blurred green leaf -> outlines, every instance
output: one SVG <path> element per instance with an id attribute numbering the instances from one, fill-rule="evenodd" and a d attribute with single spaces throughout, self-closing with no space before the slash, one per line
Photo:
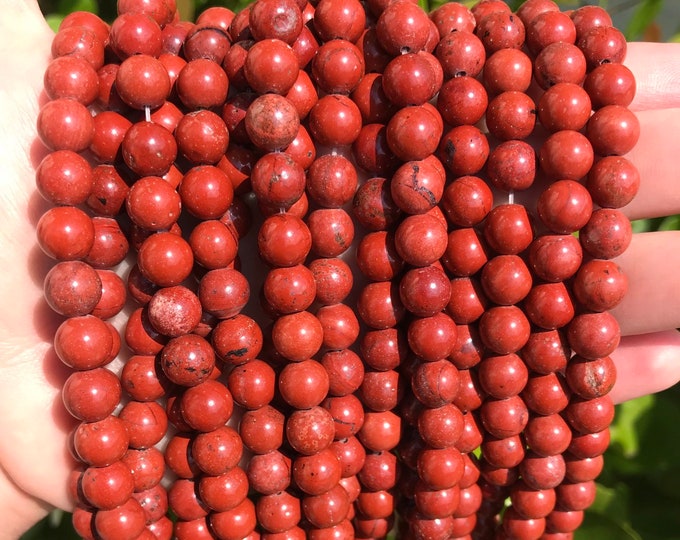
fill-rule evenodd
<path id="1" fill-rule="evenodd" d="M 98 13 L 98 4 L 97 0 L 59 0 L 58 5 L 58 9 L 59 13 L 66 14 L 76 11 L 89 11 L 94 13 Z"/>
<path id="2" fill-rule="evenodd" d="M 618 523 L 604 515 L 589 513 L 588 519 L 583 524 L 574 534 L 574 540 L 642 540 L 642 537 L 628 525 L 623 523 Z"/>
<path id="3" fill-rule="evenodd" d="M 626 38 L 630 40 L 639 38 L 647 28 L 657 17 L 663 5 L 663 0 L 645 0 L 640 2 L 629 22 L 625 32 Z"/>
<path id="4" fill-rule="evenodd" d="M 648 395 L 636 399 L 625 402 L 618 406 L 615 419 L 610 428 L 611 440 L 612 445 L 618 444 L 624 457 L 631 458 L 638 455 L 640 446 L 639 433 L 637 423 L 654 404 L 656 398 L 652 395 Z"/>
<path id="5" fill-rule="evenodd" d="M 46 21 L 52 30 L 56 33 L 64 17 L 62 14 L 53 13 L 55 14 L 50 14 L 45 17 Z"/>
<path id="6" fill-rule="evenodd" d="M 664 218 L 658 226 L 658 230 L 663 231 L 676 230 L 680 230 L 680 215 L 675 215 Z"/>

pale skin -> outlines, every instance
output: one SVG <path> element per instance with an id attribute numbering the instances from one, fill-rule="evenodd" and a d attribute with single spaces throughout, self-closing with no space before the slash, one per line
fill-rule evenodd
<path id="1" fill-rule="evenodd" d="M 74 425 L 61 405 L 60 389 L 69 372 L 51 353 L 51 337 L 58 322 L 42 300 L 42 279 L 49 262 L 35 245 L 35 224 L 46 206 L 34 189 L 34 169 L 46 150 L 35 140 L 35 122 L 41 98 L 43 72 L 49 60 L 52 33 L 46 25 L 34 0 L 0 0 L 0 56 L 4 65 L 0 81 L 0 206 L 4 225 L 0 230 L 0 267 L 3 271 L 0 287 L 0 434 L 0 505 L 4 510 L 0 540 L 18 537 L 53 508 L 72 509 L 72 503 L 67 494 L 67 477 L 74 464 L 67 451 L 67 435 Z M 680 380 L 680 321 L 680 232 L 637 234 L 626 254 L 618 260 L 630 279 L 630 290 L 624 302 L 614 310 L 624 335 L 620 348 L 614 353 L 619 378 L 612 394 L 617 402 L 663 390 Z M 638 94 L 632 106 L 640 117 L 642 132 L 639 144 L 629 156 L 641 170 L 642 184 L 638 198 L 625 209 L 632 219 L 680 214 L 680 190 L 677 186 L 677 151 L 680 146 L 680 130 L 672 129 L 680 123 L 680 45 L 631 44 L 626 62 L 638 77 Z"/>

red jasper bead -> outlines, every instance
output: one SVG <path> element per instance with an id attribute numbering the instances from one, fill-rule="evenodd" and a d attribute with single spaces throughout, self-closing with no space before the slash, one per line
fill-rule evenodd
<path id="1" fill-rule="evenodd" d="M 474 176 L 463 176 L 455 180 L 445 188 L 442 200 L 442 207 L 447 218 L 452 224 L 462 227 L 472 227 L 482 222 L 493 206 L 493 198 L 490 188 L 482 179 Z"/>
<path id="2" fill-rule="evenodd" d="M 244 445 L 252 452 L 259 454 L 265 454 L 273 451 L 279 448 L 283 442 L 284 424 L 284 415 L 275 408 L 269 405 L 266 405 L 258 409 L 249 410 L 243 413 L 239 426 L 239 431 Z"/>
<path id="3" fill-rule="evenodd" d="M 497 10 L 484 15 L 475 14 L 477 21 L 476 33 L 482 41 L 488 54 L 492 54 L 500 49 L 509 48 L 513 48 L 520 49 L 524 43 L 526 31 L 522 20 L 508 11 L 502 10 Z"/>
<path id="4" fill-rule="evenodd" d="M 311 358 L 321 348 L 323 341 L 323 328 L 319 320 L 307 310 L 282 316 L 277 319 L 272 328 L 272 342 L 277 352 L 286 359 L 297 362 Z"/>
<path id="5" fill-rule="evenodd" d="M 429 21 L 426 13 L 418 6 L 409 2 L 404 2 L 394 6 L 385 8 L 380 15 L 376 24 L 376 31 L 380 44 L 389 54 L 396 55 L 405 52 L 416 52 L 423 49 L 427 43 L 429 32 Z"/>
<path id="6" fill-rule="evenodd" d="M 356 170 L 352 164 L 345 156 L 338 154 L 326 154 L 318 158 L 312 163 L 307 172 L 307 179 L 306 188 L 309 195 L 318 205 L 329 208 L 338 208 L 352 200 L 358 183 Z"/>
<path id="7" fill-rule="evenodd" d="M 225 424 L 231 416 L 233 409 L 233 397 L 225 385 L 218 381 L 209 379 L 184 391 L 180 396 L 179 407 L 183 421 L 193 429 L 202 432 L 210 432 Z"/>
<path id="8" fill-rule="evenodd" d="M 242 314 L 238 314 L 231 318 L 221 320 L 212 331 L 211 338 L 216 355 L 225 362 L 235 364 L 245 363 L 256 358 L 262 349 L 263 343 L 263 335 L 261 329 L 254 319 Z"/>
<path id="9" fill-rule="evenodd" d="M 380 330 L 389 328 L 394 326 L 401 321 L 405 314 L 405 310 L 400 298 L 397 287 L 391 281 L 381 281 L 367 284 L 361 291 L 357 303 L 357 313 L 364 323 L 373 329 Z"/>
<path id="10" fill-rule="evenodd" d="M 630 221 L 620 210 L 605 208 L 595 210 L 579 235 L 579 239 L 585 251 L 594 257 L 604 259 L 611 259 L 622 253 L 629 246 L 632 236 L 632 231 Z"/>
<path id="11" fill-rule="evenodd" d="M 404 261 L 414 266 L 425 267 L 433 264 L 445 253 L 448 242 L 446 228 L 438 218 L 431 213 L 407 216 L 398 226 L 395 232 L 395 243 L 396 251 Z"/>
<path id="12" fill-rule="evenodd" d="M 486 113 L 486 121 L 489 132 L 499 139 L 504 141 L 512 139 L 524 139 L 533 131 L 536 120 L 536 106 L 533 100 L 524 92 L 511 91 L 501 93 L 490 101 Z"/>
<path id="13" fill-rule="evenodd" d="M 180 478 L 191 478 L 200 474 L 200 470 L 193 459 L 190 448 L 192 440 L 192 436 L 187 433 L 177 433 L 170 438 L 165 450 L 165 461 L 168 468 Z"/>
<path id="14" fill-rule="evenodd" d="M 527 444 L 532 451 L 541 456 L 548 456 L 563 453 L 568 447 L 571 441 L 572 436 L 570 427 L 560 414 L 543 415 L 532 416 L 527 424 L 524 433 Z"/>
<path id="15" fill-rule="evenodd" d="M 566 83 L 581 84 L 585 78 L 587 66 L 586 58 L 580 48 L 573 44 L 565 42 L 554 42 L 543 48 L 534 61 L 534 78 L 541 88 L 546 89 L 558 83 Z"/>
<path id="16" fill-rule="evenodd" d="M 132 474 L 126 465 L 121 461 L 116 461 L 110 465 L 99 467 L 89 467 L 82 474 L 80 481 L 80 488 L 85 499 L 93 506 L 100 510 L 108 510 L 113 509 L 121 505 L 130 498 L 134 488 L 134 484 Z"/>
<path id="17" fill-rule="evenodd" d="M 129 242 L 116 219 L 105 217 L 92 217 L 92 223 L 94 230 L 94 241 L 84 260 L 92 266 L 96 268 L 102 280 L 106 279 L 106 283 L 102 282 L 102 286 L 117 287 L 110 278 L 111 274 L 105 275 L 100 269 L 110 268 L 115 266 L 124 260 L 128 253 L 129 247 Z M 97 307 L 97 310 L 109 301 L 103 298 L 102 305 Z M 104 296 L 107 291 L 103 288 L 102 293 Z"/>
<path id="18" fill-rule="evenodd" d="M 228 226 L 217 220 L 208 220 L 199 223 L 194 227 L 189 236 L 188 240 L 194 255 L 195 262 L 210 270 L 227 267 L 233 263 L 237 255 L 238 245 L 238 240 Z"/>
<path id="19" fill-rule="evenodd" d="M 430 317 L 443 310 L 449 302 L 451 297 L 451 283 L 442 269 L 437 266 L 431 265 L 409 270 L 403 276 L 399 285 L 399 292 L 400 298 L 405 308 L 416 316 L 425 317 Z"/>
<path id="20" fill-rule="evenodd" d="M 425 160 L 410 161 L 398 168 L 392 177 L 390 187 L 393 200 L 402 211 L 408 214 L 420 214 L 428 211 L 438 204 L 441 199 L 444 189 L 445 175 L 442 174 L 443 168 L 440 163 L 436 165 L 431 162 L 437 158 L 433 156 Z"/>
<path id="21" fill-rule="evenodd" d="M 398 372 L 394 370 L 387 370 L 385 371 L 366 371 L 363 380 L 359 389 L 358 396 L 366 407 L 374 411 L 387 411 L 396 407 L 400 397 L 400 393 L 399 380 L 400 376 Z"/>
<path id="22" fill-rule="evenodd" d="M 98 96 L 99 86 L 99 80 L 96 72 L 92 65 L 84 58 L 76 56 L 61 56 L 53 59 L 46 68 L 44 75 L 44 86 L 47 96 L 52 100 L 56 99 L 67 98 L 73 99 L 87 106 L 94 102 Z"/>
<path id="23" fill-rule="evenodd" d="M 512 353 L 506 355 L 490 356 L 483 359 L 478 366 L 479 382 L 486 393 L 497 399 L 507 399 L 520 393 L 523 389 L 528 379 L 528 371 L 523 359 L 516 354 Z"/>
<path id="24" fill-rule="evenodd" d="M 512 469 L 520 463 L 524 457 L 525 453 L 524 446 L 519 435 L 512 435 L 502 438 L 498 438 L 487 433 L 481 444 L 481 449 L 484 462 L 487 468 L 500 469 Z"/>
<path id="25" fill-rule="evenodd" d="M 187 63 L 180 72 L 175 85 L 178 96 L 183 104 L 189 109 L 194 110 L 203 108 L 207 109 L 223 105 L 229 89 L 229 81 L 224 71 L 218 63 L 206 58 L 198 58 Z"/>
<path id="26" fill-rule="evenodd" d="M 626 276 L 618 265 L 612 261 L 595 259 L 585 263 L 579 270 L 574 279 L 573 290 L 576 299 L 587 309 L 593 311 L 605 311 L 611 309 L 619 304 L 626 292 L 628 281 Z"/>
<path id="27" fill-rule="evenodd" d="M 541 328 L 549 329 L 560 328 L 568 324 L 574 316 L 575 311 L 570 294 L 563 282 L 549 283 L 535 285 L 524 300 L 524 308 L 528 317 L 533 324 Z"/>
<path id="28" fill-rule="evenodd" d="M 221 475 L 213 476 L 202 476 L 198 482 L 198 494 L 201 500 L 210 508 L 214 511 L 220 512 L 229 510 L 235 507 L 239 504 L 247 497 L 248 491 L 248 479 L 246 473 L 239 467 L 233 467 Z"/>
<path id="29" fill-rule="evenodd" d="M 92 142 L 94 135 L 94 121 L 88 109 L 78 101 L 68 98 L 60 98 L 46 103 L 39 112 L 37 120 L 37 132 L 43 144 L 51 150 L 69 150 L 75 152 L 80 152 L 88 148 Z"/>
<path id="30" fill-rule="evenodd" d="M 575 353 L 587 359 L 596 359 L 610 355 L 618 345 L 620 340 L 620 331 L 617 319 L 607 311 L 596 313 L 585 313 L 576 315 L 567 330 L 569 344 Z"/>
<path id="31" fill-rule="evenodd" d="M 524 313 L 517 306 L 497 306 L 489 309 L 482 315 L 479 325 L 480 336 L 484 344 L 490 349 L 498 354 L 507 354 L 518 351 L 526 344 L 530 333 L 530 324 Z"/>
<path id="32" fill-rule="evenodd" d="M 87 370 L 101 367 L 111 361 L 118 351 L 108 324 L 97 317 L 86 315 L 71 317 L 63 321 L 56 331 L 54 338 L 54 348 L 59 359 L 65 364 L 73 369 L 80 370 Z"/>
<path id="33" fill-rule="evenodd" d="M 602 207 L 609 208 L 620 208 L 628 204 L 638 191 L 640 183 L 640 176 L 636 167 L 628 159 L 617 156 L 608 156 L 597 161 L 591 169 L 586 180 L 586 185 L 595 203 Z"/>
<path id="34" fill-rule="evenodd" d="M 61 150 L 47 154 L 37 167 L 35 177 L 37 189 L 45 199 L 56 205 L 78 205 L 84 203 L 89 197 L 94 185 L 94 177 L 92 167 L 81 155 L 69 150 Z"/>
<path id="35" fill-rule="evenodd" d="M 123 206 L 130 188 L 112 165 L 98 165 L 92 169 L 93 179 L 92 191 L 86 202 L 87 206 L 98 215 L 113 217 L 119 213 Z"/>
<path id="36" fill-rule="evenodd" d="M 90 466 L 103 467 L 110 465 L 121 459 L 127 450 L 129 438 L 125 422 L 115 416 L 108 416 L 100 420 L 93 422 L 82 422 L 73 433 L 73 444 L 75 452 L 79 459 Z"/>
<path id="37" fill-rule="evenodd" d="M 364 422 L 364 410 L 361 402 L 354 394 L 347 394 L 343 396 L 328 397 L 322 402 L 322 406 L 331 412 L 334 418 L 335 424 L 335 439 L 340 440 L 356 434 L 361 428 Z"/>
<path id="38" fill-rule="evenodd" d="M 164 126 L 151 122 L 142 121 L 134 124 L 127 130 L 121 144 L 122 156 L 126 164 L 132 171 L 141 176 L 162 176 L 166 174 L 177 157 L 177 144 L 172 134 Z"/>
<path id="39" fill-rule="evenodd" d="M 318 100 L 309 112 L 309 131 L 313 139 L 319 144 L 325 146 L 347 146 L 352 144 L 357 138 L 361 129 L 361 114 L 359 109 L 349 97 L 341 94 L 328 94 Z"/>
<path id="40" fill-rule="evenodd" d="M 316 312 L 316 316 L 321 324 L 323 331 L 323 346 L 329 349 L 338 350 L 346 349 L 354 343 L 358 337 L 360 331 L 358 319 L 353 309 L 345 304 L 338 303 L 333 305 L 325 306 L 320 307 Z"/>
<path id="41" fill-rule="evenodd" d="M 179 120 L 174 131 L 180 153 L 186 157 L 190 162 L 198 164 L 214 164 L 225 154 L 229 141 L 229 133 L 224 122 L 217 114 L 207 110 L 201 110 L 186 114 Z"/>
<path id="42" fill-rule="evenodd" d="M 386 451 L 395 448 L 399 442 L 401 434 L 401 418 L 392 411 L 366 411 L 363 423 L 357 434 L 357 437 L 368 451 Z"/>
<path id="43" fill-rule="evenodd" d="M 515 190 L 521 191 L 530 187 L 534 182 L 536 170 L 536 158 L 534 150 L 528 143 L 518 140 L 509 140 L 501 143 L 490 152 L 486 166 L 489 181 L 497 188 L 509 192 Z"/>
<path id="44" fill-rule="evenodd" d="M 436 448 L 444 448 L 455 445 L 462 433 L 463 427 L 463 416 L 459 408 L 453 404 L 447 404 L 440 407 L 431 409 L 427 408 L 422 411 L 418 418 L 418 431 L 424 442 L 430 446 Z"/>
<path id="45" fill-rule="evenodd" d="M 562 375 L 555 372 L 551 372 L 544 375 L 534 375 L 530 376 L 521 395 L 528 408 L 535 413 L 543 415 L 549 415 L 558 413 L 564 410 L 568 403 L 571 393 L 567 384 Z"/>
<path id="46" fill-rule="evenodd" d="M 572 428 L 580 433 L 596 433 L 602 431 L 610 425 L 614 417 L 614 405 L 610 396 L 606 395 L 589 399 L 585 399 L 578 396 L 573 397 L 564 412 L 565 418 Z"/>
<path id="47" fill-rule="evenodd" d="M 329 445 L 329 449 L 335 454 L 340 462 L 342 470 L 342 475 L 343 479 L 347 479 L 359 473 L 365 464 L 366 450 L 354 435 L 345 439 L 334 441 Z"/>
<path id="48" fill-rule="evenodd" d="M 592 360 L 588 360 L 577 355 L 570 360 L 565 373 L 566 379 L 572 391 L 585 399 L 591 399 L 603 396 L 609 393 L 613 386 L 616 380 L 616 367 L 612 360 L 609 356 Z"/>
<path id="49" fill-rule="evenodd" d="M 135 487 L 135 492 L 141 492 L 152 489 L 156 486 L 160 487 L 160 483 L 165 471 L 165 465 L 164 456 L 162 452 L 154 447 L 144 449 L 128 449 L 124 456 L 120 459 L 127 464 L 131 471 L 133 476 Z"/>
<path id="50" fill-rule="evenodd" d="M 558 83 L 547 90 L 541 97 L 538 104 L 538 116 L 541 123 L 545 128 L 552 132 L 563 130 L 581 130 L 587 123 L 591 113 L 591 100 L 587 92 L 579 85 L 572 83 Z"/>
<path id="51" fill-rule="evenodd" d="M 298 134 L 299 124 L 298 112 L 290 101 L 284 97 L 276 94 L 266 94 L 257 98 L 248 106 L 244 121 L 244 126 L 250 140 L 254 144 L 259 148 L 268 151 L 280 150 L 290 145 Z"/>
<path id="52" fill-rule="evenodd" d="M 233 202 L 233 186 L 227 175 L 217 167 L 208 165 L 193 167 L 186 173 L 179 187 L 179 193 L 181 197 L 183 207 L 195 216 L 201 219 L 217 219 L 223 216 Z"/>
<path id="53" fill-rule="evenodd" d="M 488 102 L 487 92 L 482 84 L 471 76 L 457 76 L 444 83 L 439 92 L 437 100 L 437 108 L 443 118 L 449 125 L 453 126 L 477 123 L 485 113 Z"/>
<path id="54" fill-rule="evenodd" d="M 297 487 L 307 494 L 314 495 L 319 495 L 327 491 L 340 482 L 342 470 L 340 461 L 334 451 L 328 448 L 310 456 L 298 456 L 293 462 L 292 474 Z"/>
<path id="55" fill-rule="evenodd" d="M 457 334 L 457 328 L 453 320 L 445 313 L 437 313 L 429 317 L 425 317 L 412 321 L 409 325 L 407 336 L 409 347 L 414 353 L 426 362 L 432 362 L 448 357 L 453 351 L 455 346 Z"/>
<path id="56" fill-rule="evenodd" d="M 311 62 L 311 75 L 318 86 L 323 92 L 331 94 L 349 94 L 356 88 L 364 74 L 364 60 L 360 49 L 352 42 L 342 39 L 336 39 L 326 42 L 320 46 Z"/>
<path id="57" fill-rule="evenodd" d="M 198 296 L 204 310 L 219 319 L 227 319 L 238 315 L 250 298 L 250 287 L 244 275 L 235 269 L 228 268 L 212 269 L 204 275 L 199 284 Z"/>
<path id="58" fill-rule="evenodd" d="M 488 213 L 484 228 L 484 236 L 490 247 L 499 254 L 515 255 L 525 250 L 531 243 L 533 239 L 533 231 L 529 216 L 525 207 L 518 204 L 502 204 L 494 208 Z"/>
<path id="59" fill-rule="evenodd" d="M 379 177 L 375 177 L 367 180 L 358 188 L 353 199 L 352 208 L 353 217 L 364 227 L 372 231 L 384 230 L 395 224 L 401 213 L 401 210 L 396 205 L 392 198 L 388 182 L 385 178 Z"/>
<path id="60" fill-rule="evenodd" d="M 258 359 L 254 359 L 244 364 L 237 366 L 229 373 L 228 380 L 229 391 L 236 402 L 243 407 L 250 409 L 256 409 L 266 405 L 274 398 L 275 384 L 275 374 L 273 369 L 266 363 Z"/>
<path id="61" fill-rule="evenodd" d="M 73 260 L 86 258 L 94 242 L 94 226 L 91 218 L 79 208 L 71 206 L 59 206 L 51 208 L 41 216 L 37 224 L 36 231 L 38 243 L 45 254 L 57 260 Z"/>
<path id="62" fill-rule="evenodd" d="M 312 237 L 312 249 L 317 256 L 326 257 L 337 257 L 346 251 L 351 245 L 354 238 L 355 231 L 354 224 L 349 213 L 341 208 L 321 208 L 311 212 L 307 219 L 307 223 Z"/>
<path id="63" fill-rule="evenodd" d="M 582 248 L 577 238 L 570 234 L 562 235 L 546 235 L 535 239 L 529 247 L 528 260 L 530 268 L 540 279 L 550 282 L 557 282 L 569 279 L 577 272 L 583 259 Z"/>
<path id="64" fill-rule="evenodd" d="M 474 175 L 483 168 L 489 153 L 489 144 L 487 138 L 477 127 L 469 125 L 462 125 L 453 128 L 444 134 L 439 145 L 437 154 L 440 159 L 454 176 Z"/>
<path id="65" fill-rule="evenodd" d="M 588 93 L 592 101 L 594 110 L 609 105 L 617 105 L 625 107 L 629 106 L 635 96 L 636 88 L 636 82 L 632 72 L 625 65 L 618 63 L 603 63 L 591 71 L 584 82 L 584 88 Z"/>
<path id="66" fill-rule="evenodd" d="M 263 287 L 264 296 L 272 309 L 281 314 L 297 312 L 307 309 L 314 301 L 316 293 L 316 285 L 312 271 L 302 264 L 289 267 L 275 268 L 267 273 Z"/>
<path id="67" fill-rule="evenodd" d="M 325 399 L 329 389 L 329 375 L 322 364 L 312 359 L 307 359 L 302 361 L 287 364 L 280 373 L 278 377 L 278 388 L 282 398 L 290 405 L 297 409 L 307 409 L 319 405 Z"/>
<path id="68" fill-rule="evenodd" d="M 396 485 L 399 472 L 399 467 L 396 456 L 393 452 L 380 451 L 382 452 L 367 453 L 365 459 L 364 464 L 357 476 L 363 486 L 369 491 L 389 490 Z"/>
<path id="69" fill-rule="evenodd" d="M 563 456 L 559 454 L 551 456 L 542 457 L 528 450 L 527 454 L 519 467 L 520 472 L 524 481 L 528 487 L 539 490 L 552 489 L 560 485 L 564 477 L 566 468 Z"/>
<path id="70" fill-rule="evenodd" d="M 288 418 L 286 424 L 286 438 L 289 444 L 298 452 L 305 455 L 312 455 L 328 447 L 333 440 L 335 430 L 333 417 L 326 409 L 318 406 L 307 409 L 294 411 Z"/>
<path id="71" fill-rule="evenodd" d="M 483 267 L 480 281 L 488 298 L 495 303 L 503 305 L 510 305 L 520 302 L 530 291 L 532 284 L 532 277 L 522 258 L 516 255 L 499 255 L 490 259 Z"/>
<path id="72" fill-rule="evenodd" d="M 532 79 L 532 62 L 528 55 L 519 49 L 500 49 L 488 57 L 484 65 L 484 70 L 482 74 L 484 85 L 488 93 L 494 95 L 509 91 L 525 92 L 530 86 Z"/>
<path id="73" fill-rule="evenodd" d="M 458 375 L 458 370 L 447 360 L 439 360 L 434 362 L 429 362 L 421 364 L 417 367 L 411 378 L 411 387 L 416 398 L 427 407 L 439 407 L 452 402 L 458 393 L 459 380 Z"/>
<path id="74" fill-rule="evenodd" d="M 119 411 L 119 417 L 125 424 L 129 438 L 129 445 L 131 448 L 142 449 L 151 447 L 158 443 L 165 435 L 168 425 L 168 417 L 163 407 L 154 401 L 142 402 L 134 401 L 130 401 Z"/>
<path id="75" fill-rule="evenodd" d="M 295 527 L 300 520 L 301 516 L 300 500 L 285 490 L 277 493 L 265 495 L 258 499 L 256 505 L 256 512 L 258 523 L 264 530 L 273 533 L 281 533 Z"/>
<path id="76" fill-rule="evenodd" d="M 217 512 L 211 513 L 208 519 L 210 524 L 210 528 L 214 535 L 221 540 L 240 540 L 245 538 L 252 533 L 256 526 L 257 520 L 254 504 L 247 498 L 233 509 L 222 512 Z"/>
<path id="77" fill-rule="evenodd" d="M 314 281 L 314 288 L 316 292 L 315 300 L 323 305 L 332 305 L 343 301 L 350 294 L 353 284 L 353 277 L 350 269 L 346 262 L 339 258 L 319 258 L 310 262 L 307 267 L 311 271 Z"/>
<path id="78" fill-rule="evenodd" d="M 125 332 L 125 342 L 135 355 L 154 355 L 160 352 L 167 341 L 166 337 L 159 334 L 154 330 L 148 319 L 148 313 L 146 309 L 142 308 L 137 308 L 130 316 L 126 325 Z"/>
<path id="79" fill-rule="evenodd" d="M 224 473 L 238 464 L 243 454 L 243 445 L 237 431 L 226 425 L 211 431 L 198 434 L 193 441 L 191 448 L 191 455 L 198 467 L 208 475 L 216 476 Z"/>
<path id="80" fill-rule="evenodd" d="M 511 397 L 503 399 L 487 399 L 480 409 L 480 418 L 487 432 L 495 437 L 502 438 L 511 437 L 519 434 L 525 427 L 529 419 L 529 415 L 527 407 L 521 397 L 516 395 Z"/>
<path id="81" fill-rule="evenodd" d="M 364 365 L 361 359 L 356 353 L 349 349 L 345 349 L 338 351 L 329 351 L 324 354 L 320 361 L 328 374 L 329 384 L 328 391 L 329 395 L 338 396 L 342 396 L 350 394 L 359 388 L 364 378 Z"/>
<path id="82" fill-rule="evenodd" d="M 586 127 L 587 136 L 592 143 L 594 150 L 597 154 L 605 156 L 612 155 L 623 155 L 629 152 L 636 144 L 640 135 L 640 124 L 636 115 L 626 107 L 619 105 L 606 105 L 595 112 L 590 118 Z"/>
<path id="83" fill-rule="evenodd" d="M 250 87 L 260 94 L 272 93 L 284 95 L 291 89 L 298 76 L 299 64 L 296 56 L 292 48 L 282 40 L 274 38 L 270 38 L 255 42 L 250 48 L 244 61 L 243 72 Z"/>
<path id="84" fill-rule="evenodd" d="M 366 16 L 363 7 L 355 0 L 345 0 L 341 2 L 329 0 L 322 0 L 316 6 L 314 13 L 314 27 L 323 41 L 328 41 L 334 39 L 342 39 L 354 42 L 358 40 L 364 29 Z"/>
<path id="85" fill-rule="evenodd" d="M 209 378 L 215 366 L 215 357 L 213 349 L 205 339 L 195 334 L 186 334 L 172 339 L 163 347 L 160 360 L 163 371 L 172 382 L 184 386 L 196 386 Z"/>
<path id="86" fill-rule="evenodd" d="M 522 356 L 524 361 L 531 370 L 541 374 L 547 374 L 553 372 L 561 371 L 565 368 L 571 353 L 566 338 L 562 332 L 557 330 L 543 331 L 535 331 L 530 334 L 529 339 L 522 350 Z"/>
<path id="87" fill-rule="evenodd" d="M 565 456 L 566 468 L 566 473 L 565 478 L 570 482 L 575 483 L 588 482 L 596 479 L 602 471 L 604 464 L 604 457 L 601 455 L 594 458 L 578 459 L 571 455 Z"/>
<path id="88" fill-rule="evenodd" d="M 348 494 L 342 486 L 337 485 L 324 493 L 319 495 L 307 496 L 303 498 L 302 503 L 303 512 L 308 521 L 315 527 L 320 529 L 324 529 L 338 525 L 346 518 L 350 506 Z"/>
<path id="89" fill-rule="evenodd" d="M 444 71 L 444 77 L 448 80 L 458 77 L 477 77 L 482 71 L 485 59 L 484 44 L 470 29 L 462 28 L 453 32 L 444 33 L 435 50 L 435 54 Z"/>
<path id="90" fill-rule="evenodd" d="M 261 226 L 258 235 L 258 246 L 260 254 L 265 262 L 273 266 L 291 266 L 302 263 L 311 249 L 312 241 L 311 234 L 306 224 L 299 218 L 291 214 L 279 213 L 268 217 Z"/>
<path id="91" fill-rule="evenodd" d="M 117 406 L 121 396 L 121 385 L 117 377 L 109 370 L 102 368 L 95 368 L 82 371 L 77 371 L 71 374 L 63 385 L 62 396 L 65 407 L 74 418 L 86 422 L 96 422 L 104 419 L 114 411 Z"/>

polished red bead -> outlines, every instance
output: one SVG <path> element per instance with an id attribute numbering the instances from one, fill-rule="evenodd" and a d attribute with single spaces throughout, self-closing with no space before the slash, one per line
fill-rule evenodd
<path id="1" fill-rule="evenodd" d="M 283 442 L 284 424 L 284 415 L 277 409 L 268 404 L 258 409 L 249 410 L 243 413 L 239 426 L 239 432 L 244 445 L 252 452 L 259 454 L 264 454 L 272 452 L 280 447 Z"/>

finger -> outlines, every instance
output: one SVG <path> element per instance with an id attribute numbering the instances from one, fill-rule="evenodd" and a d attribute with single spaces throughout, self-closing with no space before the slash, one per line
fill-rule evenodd
<path id="1" fill-rule="evenodd" d="M 680 191 L 677 186 L 677 176 L 678 168 L 677 161 L 680 144 L 680 131 L 676 128 L 680 123 L 680 108 L 673 109 L 637 112 L 640 123 L 640 136 L 638 144 L 626 157 L 636 165 L 640 173 L 641 182 L 638 194 L 623 210 L 630 219 L 648 218 L 673 215 L 680 212 Z"/>
<path id="2" fill-rule="evenodd" d="M 610 395 L 616 403 L 664 390 L 676 384 L 680 379 L 680 333 L 674 330 L 639 336 L 625 337 L 618 349 L 611 355 L 617 367 L 617 381 Z"/>
<path id="3" fill-rule="evenodd" d="M 680 231 L 659 232 L 636 234 L 626 252 L 616 259 L 628 278 L 629 286 L 628 291 L 622 302 L 612 312 L 620 323 L 622 335 L 637 335 L 656 332 L 680 327 L 680 274 L 677 270 L 680 266 Z"/>
<path id="4" fill-rule="evenodd" d="M 636 78 L 637 86 L 637 94 L 630 108 L 636 110 L 644 110 L 680 107 L 680 94 L 677 89 L 680 84 L 680 44 L 635 42 L 629 43 L 625 63 L 633 72 Z"/>

